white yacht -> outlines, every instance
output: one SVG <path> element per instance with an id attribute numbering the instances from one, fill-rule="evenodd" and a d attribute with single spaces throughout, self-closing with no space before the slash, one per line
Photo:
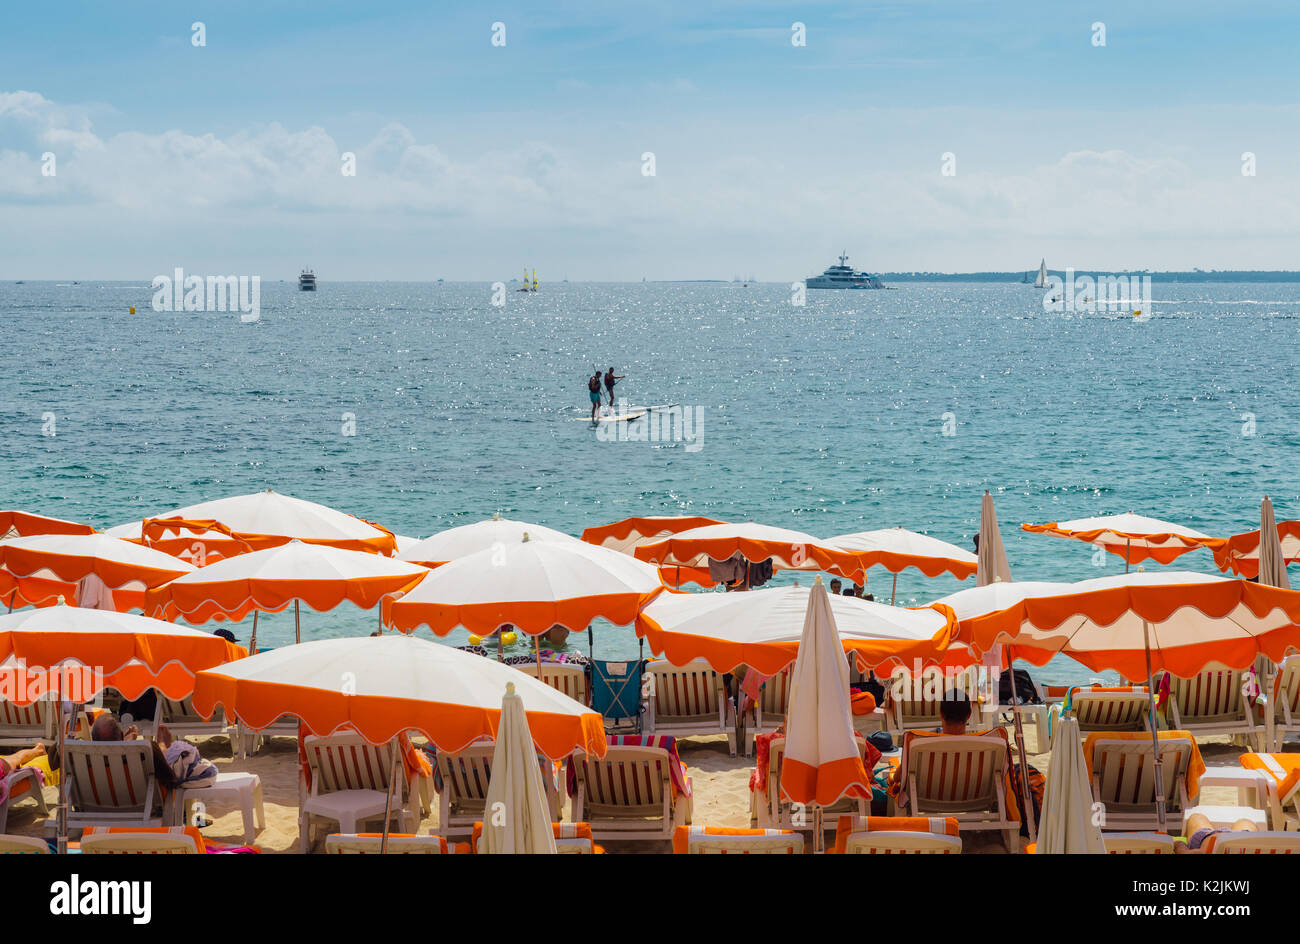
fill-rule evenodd
<path id="1" fill-rule="evenodd" d="M 1047 287 L 1049 277 L 1044 258 L 1040 263 L 1040 267 L 1035 282 L 1033 283 L 1035 288 L 1043 288 Z"/>
<path id="2" fill-rule="evenodd" d="M 300 291 L 316 291 L 316 278 L 310 269 L 304 269 L 300 275 L 298 283 Z"/>
<path id="3" fill-rule="evenodd" d="M 827 268 L 823 274 L 805 279 L 806 287 L 810 289 L 885 289 L 880 279 L 865 272 L 855 272 L 847 263 L 847 254 L 842 254 L 839 258 L 839 264 Z"/>

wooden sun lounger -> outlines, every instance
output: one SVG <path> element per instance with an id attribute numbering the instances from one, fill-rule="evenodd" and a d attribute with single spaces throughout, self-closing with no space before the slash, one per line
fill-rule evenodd
<path id="1" fill-rule="evenodd" d="M 307 737 L 303 746 L 311 772 L 311 784 L 309 792 L 300 774 L 300 853 L 308 853 L 312 843 L 312 828 L 319 819 L 338 823 L 342 833 L 356 833 L 358 824 L 369 822 L 383 823 L 390 787 L 394 787 L 390 814 L 399 820 L 399 832 L 413 833 L 418 820 L 413 810 L 407 808 L 406 795 L 410 786 L 400 759 L 394 771 L 391 747 L 370 745 L 358 734 L 335 734 L 327 737 Z"/>
<path id="2" fill-rule="evenodd" d="M 691 812 L 690 797 L 674 796 L 669 765 L 672 761 L 668 752 L 661 748 L 641 746 L 611 745 L 603 758 L 581 753 L 574 756 L 577 792 L 573 799 L 572 818 L 575 822 L 589 822 L 595 839 L 632 839 L 669 840 L 678 825 L 689 825 Z"/>
<path id="3" fill-rule="evenodd" d="M 644 728 L 647 734 L 671 735 L 677 738 L 723 734 L 727 736 L 729 755 L 736 756 L 735 724 L 728 725 L 728 699 L 722 685 L 722 676 L 703 660 L 695 660 L 683 666 L 676 666 L 664 660 L 650 661 L 646 669 L 650 679 L 648 706 L 644 721 Z"/>

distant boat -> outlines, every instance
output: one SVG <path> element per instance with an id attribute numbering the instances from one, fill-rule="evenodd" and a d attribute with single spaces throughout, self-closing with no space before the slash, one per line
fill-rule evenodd
<path id="1" fill-rule="evenodd" d="M 1032 282 L 1030 271 L 1026 271 L 1021 281 L 1021 284 L 1031 284 Z"/>
<path id="2" fill-rule="evenodd" d="M 1034 285 L 1035 288 L 1047 288 L 1048 274 L 1046 267 L 1044 258 L 1040 263 L 1040 267 Z"/>
<path id="3" fill-rule="evenodd" d="M 520 288 L 516 289 L 517 292 L 538 292 L 538 284 L 535 269 L 532 272 L 531 282 L 527 266 L 524 271 L 524 276 L 522 280 L 522 284 Z"/>
<path id="4" fill-rule="evenodd" d="M 805 286 L 810 289 L 881 289 L 885 288 L 880 279 L 865 272 L 855 272 L 847 263 L 847 254 L 841 254 L 838 265 L 828 267 L 823 274 L 805 279 Z"/>
<path id="5" fill-rule="evenodd" d="M 308 268 L 303 270 L 299 277 L 298 283 L 300 291 L 316 291 L 317 287 L 315 274 Z"/>

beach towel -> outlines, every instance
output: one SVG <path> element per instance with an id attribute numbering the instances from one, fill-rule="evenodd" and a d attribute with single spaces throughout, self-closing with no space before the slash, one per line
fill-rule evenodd
<path id="1" fill-rule="evenodd" d="M 640 746 L 664 749 L 669 754 L 669 769 L 671 784 L 674 796 L 692 797 L 692 790 L 687 769 L 677 753 L 676 737 L 664 735 L 608 735 L 606 739 L 609 746 Z M 577 796 L 576 755 L 570 755 L 566 762 L 566 788 L 569 796 Z"/>
<path id="2" fill-rule="evenodd" d="M 917 738 L 954 737 L 936 732 L 909 731 L 905 733 L 902 750 L 897 767 L 892 770 L 888 790 L 889 795 L 895 799 L 896 805 L 902 808 L 908 805 L 908 794 L 909 784 L 905 775 L 909 757 L 909 747 Z M 1014 763 L 1009 739 L 1006 730 L 1000 727 L 986 731 L 970 732 L 963 736 L 989 736 L 1000 737 L 1006 745 L 1006 763 L 1004 767 L 1004 790 L 1007 818 L 1017 823 L 1021 822 L 1019 798 L 1013 784 L 1012 769 Z"/>
<path id="3" fill-rule="evenodd" d="M 209 786 L 216 781 L 218 773 L 217 767 L 202 757 L 195 746 L 184 740 L 177 740 L 167 747 L 164 755 L 175 781 L 175 785 L 183 785 L 192 788 Z"/>
<path id="4" fill-rule="evenodd" d="M 1191 742 L 1191 758 L 1188 765 L 1186 789 L 1189 797 L 1195 799 L 1199 794 L 1199 780 L 1207 769 L 1195 739 L 1189 732 L 1182 730 L 1166 730 L 1158 732 L 1158 740 L 1187 740 Z M 1151 734 L 1147 732 L 1093 732 L 1086 737 L 1084 743 L 1084 752 L 1085 764 L 1091 776 L 1094 745 L 1100 740 L 1114 740 L 1151 741 Z"/>
<path id="5" fill-rule="evenodd" d="M 953 817 L 899 817 L 843 815 L 838 818 L 833 854 L 845 854 L 848 839 L 852 833 L 878 831 L 933 833 L 955 837 L 959 836 L 959 821 Z"/>
<path id="6" fill-rule="evenodd" d="M 91 826 L 84 829 L 83 836 L 125 833 L 184 835 L 189 836 L 193 841 L 199 854 L 259 854 L 261 850 L 256 846 L 231 846 L 216 843 L 206 840 L 197 827 L 191 826 L 155 827 L 137 827 L 115 826 L 111 827 Z"/>
<path id="7" fill-rule="evenodd" d="M 728 837 L 749 837 L 762 836 L 775 837 L 800 835 L 799 831 L 770 828 L 733 828 L 696 825 L 692 826 L 679 826 L 675 828 L 672 842 L 674 854 L 688 854 L 691 839 L 705 836 Z"/>
<path id="8" fill-rule="evenodd" d="M 1300 753 L 1273 753 L 1269 754 L 1245 753 L 1239 759 L 1243 768 L 1264 771 L 1272 777 L 1277 786 L 1277 794 L 1282 803 L 1300 786 Z"/>

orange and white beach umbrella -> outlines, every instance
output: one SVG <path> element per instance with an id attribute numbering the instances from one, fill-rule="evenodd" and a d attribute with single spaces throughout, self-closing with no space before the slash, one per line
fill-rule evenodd
<path id="1" fill-rule="evenodd" d="M 899 527 L 844 534 L 825 539 L 827 544 L 852 552 L 857 556 L 864 572 L 872 566 L 882 566 L 894 575 L 891 603 L 896 595 L 897 577 L 899 572 L 909 567 L 916 568 L 928 577 L 937 577 L 947 572 L 961 581 L 977 573 L 978 559 L 975 554 L 947 542 Z"/>
<path id="2" fill-rule="evenodd" d="M 195 672 L 244 657 L 247 650 L 207 632 L 133 614 L 60 605 L 0 616 L 0 672 L 11 687 L 5 699 L 25 704 L 41 696 L 41 690 L 55 692 L 52 676 L 62 669 L 86 669 L 86 673 L 64 671 L 65 677 L 77 679 L 76 686 L 64 685 L 64 696 L 87 701 L 105 687 L 116 687 L 129 697 L 149 687 L 159 687 L 168 697 L 181 698 L 191 694 Z"/>
<path id="3" fill-rule="evenodd" d="M 15 510 L 0 510 L 0 540 L 44 534 L 93 534 L 96 530 L 91 526 L 71 521 Z"/>
<path id="4" fill-rule="evenodd" d="M 1263 528 L 1230 536 L 1219 546 L 1214 549 L 1215 564 L 1222 571 L 1230 571 L 1242 577 L 1253 578 L 1260 575 L 1261 546 L 1260 535 L 1264 532 Z M 1300 561 L 1300 521 L 1286 520 L 1274 523 L 1274 532 L 1277 536 L 1284 573 L 1286 565 Z"/>
<path id="5" fill-rule="evenodd" d="M 1280 661 L 1288 646 L 1300 645 L 1300 592 L 1214 575 L 1175 571 L 1156 573 L 1135 572 L 1072 583 L 1028 582 L 995 585 L 958 591 L 937 601 L 952 608 L 958 623 L 957 636 L 979 653 L 1005 643 L 1013 656 L 1041 666 L 1059 652 L 1098 672 L 1113 669 L 1129 679 L 1148 678 L 1146 659 L 1149 651 L 1152 672 L 1163 669 L 1182 678 L 1192 677 L 1214 661 L 1239 670 L 1250 666 L 1258 654 Z"/>
<path id="6" fill-rule="evenodd" d="M 501 720 L 502 694 L 512 682 L 527 715 L 532 742 L 547 757 L 556 761 L 579 749 L 603 756 L 606 745 L 602 716 L 542 682 L 501 663 L 420 638 L 390 635 L 313 641 L 269 651 L 199 673 L 192 703 L 200 714 L 211 715 L 218 704 L 248 726 L 260 730 L 286 714 L 298 718 L 314 733 L 322 736 L 344 728 L 354 730 L 372 744 L 384 744 L 406 731 L 419 732 L 441 751 L 458 752 L 481 737 L 496 738 Z"/>
<path id="7" fill-rule="evenodd" d="M 493 516 L 493 518 L 444 530 L 398 553 L 399 559 L 433 568 L 495 547 L 520 543 L 526 533 L 532 541 L 568 543 L 580 543 L 578 538 L 540 525 Z"/>
<path id="8" fill-rule="evenodd" d="M 145 542 L 162 550 L 177 554 L 191 549 L 197 536 L 211 532 L 209 539 L 223 551 L 234 551 L 242 542 L 251 550 L 260 550 L 297 540 L 307 543 L 387 555 L 395 554 L 396 544 L 393 534 L 381 526 L 323 505 L 268 490 L 224 498 L 189 506 L 110 529 L 107 534 Z M 219 542 L 217 533 L 225 537 Z"/>
<path id="9" fill-rule="evenodd" d="M 864 568 L 878 565 L 896 574 L 907 567 L 916 568 L 929 577 L 936 577 L 948 572 L 961 581 L 977 573 L 978 559 L 975 554 L 947 542 L 899 527 L 839 535 L 825 540 L 827 544 L 855 553 Z"/>
<path id="10" fill-rule="evenodd" d="M 113 609 L 143 608 L 145 590 L 165 583 L 194 570 L 193 566 L 168 554 L 100 533 L 87 534 L 50 534 L 0 541 L 0 599 L 39 606 L 53 605 L 60 596 L 78 605 L 103 606 L 99 591 L 106 588 L 112 593 Z M 84 599 L 87 590 L 93 590 L 96 600 Z"/>
<path id="11" fill-rule="evenodd" d="M 823 807 L 846 795 L 870 798 L 871 778 L 863 763 L 855 737 L 851 711 L 848 668 L 827 591 L 818 578 L 808 596 L 803 630 L 790 680 L 791 686 L 786 719 L 786 746 L 781 774 L 782 794 L 792 802 L 814 804 Z"/>
<path id="12" fill-rule="evenodd" d="M 530 635 L 542 634 L 557 624 L 575 632 L 586 628 L 599 617 L 618 625 L 633 624 L 638 612 L 664 588 L 655 568 L 627 556 L 575 540 L 562 543 L 532 540 L 529 534 L 524 540 L 487 549 L 439 566 L 406 595 L 383 603 L 383 622 L 407 633 L 425 625 L 439 637 L 460 626 L 479 636 L 489 635 L 507 623 Z"/>
<path id="13" fill-rule="evenodd" d="M 652 651 L 677 665 L 704 658 L 718 672 L 730 672 L 742 663 L 769 677 L 796 660 L 814 590 L 810 587 L 782 586 L 741 593 L 663 593 L 643 609 L 636 620 L 636 632 L 646 639 Z M 951 612 L 943 608 L 902 608 L 845 596 L 830 596 L 825 590 L 843 651 L 854 652 L 860 665 L 871 669 L 892 662 L 905 665 L 938 663 L 947 650 L 956 626 Z"/>
<path id="14" fill-rule="evenodd" d="M 167 619 L 181 618 L 194 624 L 213 619 L 242 620 L 250 611 L 279 612 L 292 603 L 304 603 L 318 612 L 332 609 L 347 601 L 365 610 L 377 606 L 385 596 L 406 592 L 430 572 L 424 567 L 374 554 L 294 541 L 284 545 L 237 556 L 205 566 L 146 594 L 146 606 L 152 615 Z"/>
<path id="15" fill-rule="evenodd" d="M 771 559 L 773 570 L 829 571 L 851 579 L 860 576 L 861 566 L 853 553 L 830 545 L 815 536 L 798 531 L 747 522 L 717 524 L 687 530 L 657 541 L 641 544 L 634 553 L 637 559 L 653 564 L 666 572 L 676 567 L 701 569 L 707 572 L 710 560 L 723 562 L 738 554 L 752 564 Z"/>
<path id="16" fill-rule="evenodd" d="M 581 535 L 583 541 L 630 555 L 642 544 L 652 543 L 681 532 L 711 525 L 724 524 L 719 520 L 702 516 L 635 516 L 604 525 L 586 528 Z"/>
<path id="17" fill-rule="evenodd" d="M 1022 530 L 1083 541 L 1122 557 L 1128 565 L 1151 559 L 1161 564 L 1169 564 L 1183 554 L 1201 547 L 1217 548 L 1224 541 L 1187 527 L 1133 513 L 1086 518 L 1040 525 L 1023 523 Z"/>

